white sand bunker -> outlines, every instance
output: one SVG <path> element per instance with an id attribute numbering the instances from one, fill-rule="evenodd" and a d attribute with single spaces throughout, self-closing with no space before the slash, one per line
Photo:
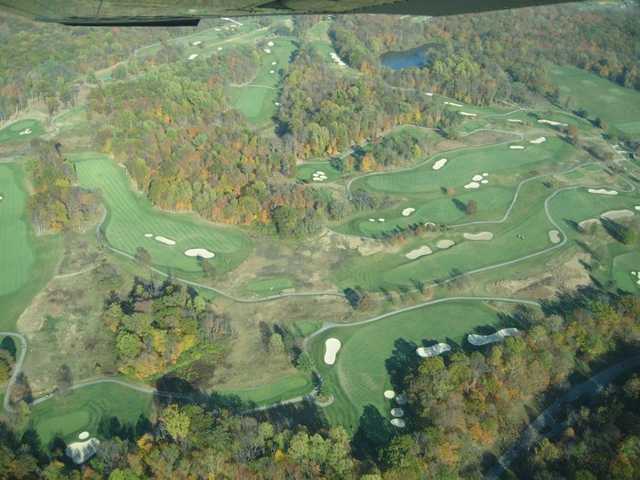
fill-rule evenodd
<path id="1" fill-rule="evenodd" d="M 330 338 L 325 341 L 325 349 L 324 362 L 328 365 L 334 365 L 336 358 L 336 356 L 341 347 L 341 343 L 338 339 L 334 338 Z"/>
<path id="2" fill-rule="evenodd" d="M 405 255 L 406 258 L 412 260 L 428 255 L 432 254 L 432 250 L 430 247 L 426 246 L 422 246 L 409 252 Z"/>
<path id="3" fill-rule="evenodd" d="M 194 53 L 194 54 L 189 55 L 188 60 L 193 60 L 199 56 L 199 55 Z"/>
<path id="4" fill-rule="evenodd" d="M 270 70 L 269 73 L 271 74 L 275 74 L 275 70 Z"/>
<path id="5" fill-rule="evenodd" d="M 268 54 L 272 53 L 270 52 L 272 51 L 268 48 L 264 48 L 264 52 Z"/>
<path id="6" fill-rule="evenodd" d="M 591 219 L 586 219 L 578 223 L 578 226 L 583 230 L 593 224 L 598 224 L 599 222 L 599 220 L 594 218 L 589 218 Z"/>
<path id="7" fill-rule="evenodd" d="M 397 418 L 399 417 L 403 417 L 404 415 L 404 410 L 401 408 L 395 407 L 397 408 L 392 408 L 390 413 L 391 413 L 392 416 Z"/>
<path id="8" fill-rule="evenodd" d="M 266 44 L 270 47 L 273 47 L 274 46 L 274 42 L 272 41 L 270 41 Z"/>
<path id="9" fill-rule="evenodd" d="M 75 442 L 68 445 L 65 452 L 68 457 L 76 464 L 81 464 L 87 461 L 95 454 L 100 443 L 98 439 L 92 438 L 83 442 Z"/>
<path id="10" fill-rule="evenodd" d="M 19 131 L 19 135 L 23 136 L 24 135 L 30 135 L 32 132 L 33 131 L 29 128 L 28 128 L 24 130 L 20 132 Z"/>
<path id="11" fill-rule="evenodd" d="M 509 119 L 506 121 L 513 123 L 523 123 L 523 121 L 519 119 Z"/>
<path id="12" fill-rule="evenodd" d="M 86 440 L 88 439 L 90 435 L 89 432 L 85 431 L 82 431 L 78 436 L 79 439 L 82 440 Z"/>
<path id="13" fill-rule="evenodd" d="M 537 122 L 541 124 L 546 124 L 552 126 L 559 126 L 566 127 L 569 125 L 568 124 L 550 120 L 544 119 L 537 120 L 539 121 Z"/>
<path id="14" fill-rule="evenodd" d="M 634 208 L 636 211 L 640 211 L 640 205 L 635 206 Z M 2 196 L 0 196 L 0 201 L 2 198 Z"/>
<path id="15" fill-rule="evenodd" d="M 176 242 L 173 240 L 163 236 L 157 235 L 156 237 L 155 235 L 155 240 L 166 245 L 172 246 L 176 245 Z"/>
<path id="16" fill-rule="evenodd" d="M 475 241 L 488 241 L 493 239 L 493 234 L 492 232 L 484 231 L 485 232 L 471 233 L 464 233 L 463 236 L 465 239 Z"/>
<path id="17" fill-rule="evenodd" d="M 346 67 L 347 65 L 335 52 L 331 52 L 330 55 L 333 61 L 340 67 Z"/>
<path id="18" fill-rule="evenodd" d="M 191 44 L 194 46 L 198 46 L 202 44 L 202 41 L 195 41 Z"/>
<path id="19" fill-rule="evenodd" d="M 376 219 L 372 218 L 369 218 L 369 222 L 376 222 Z"/>
<path id="20" fill-rule="evenodd" d="M 432 169 L 437 171 L 444 167 L 448 160 L 449 159 L 443 158 L 438 160 L 433 164 Z"/>
<path id="21" fill-rule="evenodd" d="M 634 212 L 630 210 L 626 209 L 619 210 L 613 210 L 602 213 L 599 217 L 613 220 L 621 218 L 626 218 L 634 216 Z"/>
<path id="22" fill-rule="evenodd" d="M 387 399 L 391 400 L 392 399 L 396 396 L 395 392 L 392 390 L 386 390 L 385 392 L 384 390 L 383 396 Z"/>
<path id="23" fill-rule="evenodd" d="M 436 244 L 437 248 L 442 249 L 447 249 L 455 245 L 455 242 L 451 240 L 447 239 L 442 239 L 444 240 L 439 240 Z"/>
<path id="24" fill-rule="evenodd" d="M 407 217 L 414 213 L 416 209 L 414 208 L 409 207 L 402 210 L 401 214 L 403 215 L 401 216 Z"/>
<path id="25" fill-rule="evenodd" d="M 524 146 L 520 145 L 512 145 L 508 147 L 513 150 L 524 150 L 525 148 Z"/>
<path id="26" fill-rule="evenodd" d="M 399 394 L 395 397 L 395 402 L 399 405 L 405 405 L 408 401 L 406 395 L 403 393 Z"/>
<path id="27" fill-rule="evenodd" d="M 445 101 L 444 104 L 456 107 L 463 107 L 463 105 L 461 104 L 455 103 L 453 102 Z"/>
<path id="28" fill-rule="evenodd" d="M 378 218 L 378 222 L 383 223 L 385 222 L 385 218 Z"/>
<path id="29" fill-rule="evenodd" d="M 223 49 L 223 47 L 218 47 L 217 49 L 218 51 L 222 51 Z"/>
<path id="30" fill-rule="evenodd" d="M 600 189 L 596 189 L 590 188 L 589 187 L 588 192 L 593 194 L 610 195 L 618 195 L 618 193 L 616 190 Z"/>
<path id="31" fill-rule="evenodd" d="M 634 281 L 635 279 L 637 285 L 640 285 L 640 272 L 634 271 L 632 271 L 631 274 L 634 278 Z"/>
<path id="32" fill-rule="evenodd" d="M 145 232 L 144 237 L 148 238 L 152 238 L 154 235 L 151 233 L 146 233 Z"/>
<path id="33" fill-rule="evenodd" d="M 405 421 L 399 418 L 393 418 L 390 422 L 394 427 L 399 428 L 404 428 L 406 425 Z"/>
<path id="34" fill-rule="evenodd" d="M 275 61 L 274 61 L 270 64 L 274 66 L 278 63 Z"/>
<path id="35" fill-rule="evenodd" d="M 193 248 L 191 249 L 185 250 L 184 254 L 189 257 L 198 257 L 208 259 L 215 257 L 215 253 L 203 248 Z"/>
<path id="36" fill-rule="evenodd" d="M 472 179 L 474 182 L 479 182 L 483 180 L 483 176 L 479 174 L 477 174 L 473 176 Z"/>
<path id="37" fill-rule="evenodd" d="M 431 92 L 425 92 L 425 95 L 432 97 L 434 94 Z"/>
<path id="38" fill-rule="evenodd" d="M 534 144 L 541 144 L 545 142 L 546 142 L 547 138 L 543 136 L 530 141 L 529 143 Z"/>
<path id="39" fill-rule="evenodd" d="M 324 171 L 318 171 L 320 170 L 316 171 L 312 174 L 312 180 L 315 182 L 323 182 L 327 180 L 328 178 Z"/>
<path id="40" fill-rule="evenodd" d="M 465 189 L 477 189 L 480 187 L 480 183 L 475 181 L 472 181 L 464 186 Z"/>
<path id="41" fill-rule="evenodd" d="M 4 198 L 1 194 L 0 196 L 0 200 L 1 202 Z"/>
<path id="42" fill-rule="evenodd" d="M 470 117 L 475 117 L 478 115 L 474 113 L 470 113 L 461 111 L 457 113 L 461 114 L 459 115 Z"/>
<path id="43" fill-rule="evenodd" d="M 487 184 L 490 182 L 486 179 L 484 179 L 479 183 L 483 184 Z"/>
<path id="44" fill-rule="evenodd" d="M 451 346 L 445 343 L 439 343 L 429 347 L 420 347 L 416 349 L 416 353 L 423 358 L 427 358 L 440 355 L 441 354 L 447 352 L 451 350 Z"/>
<path id="45" fill-rule="evenodd" d="M 560 243 L 561 239 L 560 232 L 557 230 L 550 230 L 548 233 L 549 240 L 554 244 Z"/>
<path id="46" fill-rule="evenodd" d="M 506 337 L 519 335 L 519 330 L 516 328 L 506 328 L 498 331 L 494 334 L 490 335 L 484 335 L 470 334 L 467 339 L 469 343 L 475 346 L 480 346 L 492 343 L 503 341 Z"/>

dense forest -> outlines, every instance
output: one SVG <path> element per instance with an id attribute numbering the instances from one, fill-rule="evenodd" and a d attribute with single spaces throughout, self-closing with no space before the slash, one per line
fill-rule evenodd
<path id="1" fill-rule="evenodd" d="M 388 362 L 395 387 L 408 391 L 407 430 L 395 433 L 375 408 L 366 408 L 353 439 L 340 427 L 328 428 L 319 410 L 293 429 L 285 416 L 241 415 L 242 405 L 234 400 L 182 387 L 178 395 L 156 398 L 158 417 L 128 426 L 108 421 L 102 429 L 104 440 L 96 456 L 80 470 L 63 457 L 64 442 L 54 440 L 48 453 L 31 429 L 19 435 L 7 424 L 0 431 L 0 475 L 4 478 L 106 478 L 113 479 L 166 478 L 340 478 L 393 479 L 401 478 L 476 479 L 492 463 L 491 455 L 511 446 L 529 420 L 531 406 L 554 396 L 616 359 L 640 350 L 640 297 L 609 295 L 592 289 L 545 304 L 543 313 L 522 307 L 504 321 L 521 327 L 524 335 L 471 351 L 459 347 L 450 356 L 420 359 L 399 344 Z M 518 467 L 530 478 L 636 479 L 640 457 L 637 435 L 638 377 L 633 377 L 623 387 L 611 389 L 600 403 L 574 410 L 561 437 L 545 440 Z M 134 343 L 136 355 L 150 355 L 160 361 L 159 343 L 167 353 L 180 351 L 187 335 L 195 335 L 201 344 L 215 345 L 224 338 L 225 321 L 214 319 L 197 328 L 194 320 L 208 310 L 206 303 L 166 283 L 162 290 L 149 295 L 141 285 L 136 285 L 126 303 L 115 301 L 105 312 L 105 322 L 118 332 L 119 353 L 126 356 Z M 193 325 L 192 330 L 174 339 L 167 338 L 172 328 L 165 314 L 180 310 L 181 324 Z M 158 388 L 167 389 L 172 384 L 167 375 L 158 380 Z"/>

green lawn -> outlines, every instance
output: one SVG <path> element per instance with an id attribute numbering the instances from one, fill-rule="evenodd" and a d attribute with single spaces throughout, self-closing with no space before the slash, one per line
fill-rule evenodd
<path id="1" fill-rule="evenodd" d="M 249 281 L 244 288 L 247 291 L 254 294 L 265 295 L 267 296 L 277 294 L 286 289 L 293 288 L 295 286 L 293 282 L 290 278 L 282 277 L 273 277 L 271 278 L 257 278 Z"/>
<path id="2" fill-rule="evenodd" d="M 392 387 L 389 371 L 389 366 L 406 364 L 403 359 L 413 362 L 418 359 L 415 349 L 424 342 L 441 341 L 449 343 L 454 348 L 458 345 L 465 346 L 464 338 L 478 327 L 491 327 L 499 323 L 497 311 L 483 303 L 475 301 L 443 303 L 396 315 L 370 324 L 332 329 L 313 339 L 310 350 L 314 362 L 320 373 L 329 385 L 335 398 L 334 404 L 324 409 L 331 424 L 339 424 L 352 431 L 356 430 L 358 420 L 365 406 L 372 405 L 384 416 L 388 417 L 388 411 L 393 405 L 383 397 L 383 391 Z M 329 366 L 323 362 L 325 340 L 332 337 L 339 339 L 342 344 L 335 365 Z"/>
<path id="3" fill-rule="evenodd" d="M 185 256 L 183 251 L 193 248 L 205 248 L 215 253 L 215 257 L 209 261 L 220 271 L 227 271 L 236 267 L 251 253 L 252 245 L 247 236 L 237 228 L 213 225 L 198 218 L 194 215 L 166 213 L 153 208 L 148 200 L 130 189 L 130 183 L 125 171 L 104 155 L 93 153 L 84 153 L 69 156 L 75 162 L 80 184 L 85 187 L 101 191 L 109 212 L 109 216 L 103 227 L 107 240 L 112 246 L 133 256 L 138 247 L 143 247 L 150 253 L 153 264 L 171 270 L 175 269 L 187 272 L 201 272 L 197 259 Z M 173 246 L 163 244 L 154 239 L 145 237 L 146 234 L 163 236 L 176 242 Z"/>
<path id="4" fill-rule="evenodd" d="M 136 423 L 140 415 L 149 416 L 152 408 L 152 395 L 139 392 L 114 383 L 104 383 L 86 387 L 73 391 L 66 396 L 56 396 L 32 408 L 31 423 L 40 436 L 44 446 L 56 435 L 61 435 L 64 440 L 68 442 L 77 439 L 78 433 L 86 430 L 93 436 L 97 436 L 97 430 L 101 418 L 116 416 L 121 423 L 132 424 Z"/>
<path id="5" fill-rule="evenodd" d="M 640 252 L 636 251 L 616 256 L 613 260 L 612 270 L 612 276 L 618 287 L 628 292 L 636 294 L 640 294 L 640 286 L 637 282 L 639 278 L 631 275 L 632 270 L 636 272 L 640 271 Z"/>
<path id="6" fill-rule="evenodd" d="M 342 173 L 336 169 L 327 161 L 314 161 L 312 162 L 307 162 L 297 167 L 296 176 L 300 180 L 316 184 L 331 182 L 341 177 Z M 313 182 L 313 174 L 318 171 L 321 171 L 327 176 L 327 180 L 323 182 Z"/>
<path id="7" fill-rule="evenodd" d="M 267 405 L 294 397 L 308 394 L 312 389 L 312 384 L 309 376 L 298 372 L 269 384 L 247 389 L 239 389 L 219 390 L 218 392 L 224 394 L 237 395 L 242 401 L 255 403 L 259 406 L 263 405 Z"/>
<path id="8" fill-rule="evenodd" d="M 580 69 L 568 66 L 555 66 L 550 71 L 553 82 L 558 85 L 563 99 L 570 97 L 574 99 L 577 107 L 586 109 L 590 118 L 600 117 L 613 127 L 627 134 L 633 135 L 640 133 L 640 92 L 622 87 L 608 80 Z"/>
<path id="9" fill-rule="evenodd" d="M 0 144 L 10 142 L 25 142 L 37 137 L 44 133 L 44 127 L 40 121 L 33 119 L 26 119 L 11 124 L 0 130 Z M 30 128 L 31 133 L 26 133 L 24 132 Z M 21 133 L 25 133 L 22 136 Z"/>
<path id="10" fill-rule="evenodd" d="M 628 209 L 637 213 L 634 208 L 640 201 L 636 195 L 621 193 L 617 195 L 605 195 L 589 193 L 586 188 L 562 192 L 555 197 L 551 204 L 551 212 L 554 217 L 567 225 L 571 225 L 571 222 L 579 222 L 586 219 L 599 217 L 600 214 L 612 210 Z"/>

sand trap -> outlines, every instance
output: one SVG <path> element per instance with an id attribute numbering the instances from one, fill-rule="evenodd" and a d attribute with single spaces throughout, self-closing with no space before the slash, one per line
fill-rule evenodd
<path id="1" fill-rule="evenodd" d="M 32 133 L 32 130 L 29 128 L 28 128 L 24 130 L 20 132 L 19 131 L 19 135 L 28 135 Z"/>
<path id="2" fill-rule="evenodd" d="M 578 226 L 583 230 L 593 224 L 598 224 L 599 222 L 599 220 L 594 218 L 589 218 L 591 219 L 586 219 L 578 223 Z"/>
<path id="3" fill-rule="evenodd" d="M 278 62 L 274 61 L 271 63 L 273 67 L 274 66 L 278 64 L 276 63 Z"/>
<path id="4" fill-rule="evenodd" d="M 640 205 L 635 206 L 634 208 L 636 211 L 640 211 Z M 2 198 L 2 196 L 0 196 L 0 201 Z"/>
<path id="5" fill-rule="evenodd" d="M 395 402 L 399 405 L 404 405 L 408 402 L 407 398 L 405 394 L 398 394 L 395 399 Z"/>
<path id="6" fill-rule="evenodd" d="M 439 343 L 429 347 L 420 347 L 416 349 L 416 352 L 420 357 L 425 358 L 436 356 L 451 350 L 451 346 L 445 343 Z"/>
<path id="7" fill-rule="evenodd" d="M 275 70 L 270 70 L 269 72 L 270 74 L 274 74 L 275 72 Z"/>
<path id="8" fill-rule="evenodd" d="M 215 31 L 219 31 L 222 29 L 218 28 L 214 28 Z"/>
<path id="9" fill-rule="evenodd" d="M 331 52 L 330 55 L 333 61 L 338 64 L 338 66 L 342 67 L 346 67 L 347 65 L 335 52 Z"/>
<path id="10" fill-rule="evenodd" d="M 472 181 L 464 186 L 465 189 L 476 189 L 480 187 L 480 183 L 475 181 Z"/>
<path id="11" fill-rule="evenodd" d="M 371 219 L 370 217 L 369 222 L 376 222 L 376 219 L 372 218 Z"/>
<path id="12" fill-rule="evenodd" d="M 437 171 L 444 167 L 448 160 L 448 159 L 445 158 L 437 160 L 434 164 L 433 163 L 432 169 Z"/>
<path id="13" fill-rule="evenodd" d="M 403 215 L 401 216 L 407 217 L 411 215 L 411 214 L 415 212 L 415 208 L 413 208 L 409 207 L 402 210 L 401 214 Z"/>
<path id="14" fill-rule="evenodd" d="M 524 146 L 518 145 L 512 145 L 508 147 L 513 150 L 524 150 L 525 148 Z"/>
<path id="15" fill-rule="evenodd" d="M 202 44 L 202 41 L 195 41 L 191 44 L 194 46 L 198 46 Z"/>
<path id="16" fill-rule="evenodd" d="M 276 106 L 280 106 L 280 103 L 278 102 L 274 102 L 275 107 Z"/>
<path id="17" fill-rule="evenodd" d="M 383 218 L 378 218 L 378 222 L 384 223 L 385 221 L 385 219 Z"/>
<path id="18" fill-rule="evenodd" d="M 270 41 L 266 44 L 270 47 L 273 47 L 274 46 L 274 42 L 272 41 Z"/>
<path id="19" fill-rule="evenodd" d="M 541 119 L 537 122 L 541 124 L 546 124 L 552 126 L 557 126 L 568 127 L 568 124 L 555 121 L 553 121 L 545 119 Z"/>
<path id="20" fill-rule="evenodd" d="M 477 174 L 473 176 L 472 179 L 475 182 L 479 182 L 483 180 L 483 176 L 478 174 Z"/>
<path id="21" fill-rule="evenodd" d="M 399 428 L 404 428 L 406 425 L 405 421 L 399 418 L 393 418 L 390 422 L 394 427 Z"/>
<path id="22" fill-rule="evenodd" d="M 404 410 L 401 408 L 395 407 L 397 408 L 392 408 L 390 413 L 391 413 L 392 416 L 397 418 L 399 417 L 403 417 L 404 415 Z"/>
<path id="23" fill-rule="evenodd" d="M 189 257 L 199 257 L 207 259 L 213 258 L 216 254 L 204 248 L 193 248 L 185 251 L 184 254 Z"/>
<path id="24" fill-rule="evenodd" d="M 523 121 L 519 119 L 507 119 L 508 122 L 515 123 L 523 123 Z"/>
<path id="25" fill-rule="evenodd" d="M 268 54 L 272 53 L 270 52 L 272 51 L 268 48 L 264 48 L 264 52 Z"/>
<path id="26" fill-rule="evenodd" d="M 322 182 L 327 180 L 328 178 L 325 173 L 326 172 L 321 171 L 317 171 L 312 174 L 312 180 L 318 182 Z"/>
<path id="27" fill-rule="evenodd" d="M 475 117 L 478 115 L 474 113 L 470 113 L 461 111 L 458 113 L 463 116 L 471 117 Z"/>
<path id="28" fill-rule="evenodd" d="M 432 97 L 434 94 L 431 92 L 425 92 L 425 95 Z"/>
<path id="29" fill-rule="evenodd" d="M 479 183 L 483 184 L 487 184 L 490 182 L 486 179 L 484 179 Z"/>
<path id="30" fill-rule="evenodd" d="M 505 337 L 519 335 L 519 330 L 516 328 L 506 328 L 498 331 L 494 334 L 490 335 L 484 335 L 470 334 L 467 339 L 469 343 L 475 346 L 480 346 L 501 341 L 503 341 Z"/>
<path id="31" fill-rule="evenodd" d="M 217 49 L 218 51 L 222 51 L 223 49 L 223 47 L 218 47 Z"/>
<path id="32" fill-rule="evenodd" d="M 442 239 L 444 240 L 439 240 L 436 244 L 437 248 L 442 249 L 447 249 L 455 245 L 455 242 L 451 240 L 447 239 Z"/>
<path id="33" fill-rule="evenodd" d="M 1 202 L 4 198 L 1 194 L 0 196 L 0 200 Z"/>
<path id="34" fill-rule="evenodd" d="M 543 136 L 530 141 L 529 143 L 534 144 L 541 144 L 545 142 L 546 142 L 547 138 Z"/>
<path id="35" fill-rule="evenodd" d="M 461 104 L 456 103 L 452 102 L 445 101 L 444 104 L 456 107 L 463 107 L 463 105 Z"/>
<path id="36" fill-rule="evenodd" d="M 154 235 L 151 233 L 147 233 L 143 235 L 145 236 L 144 237 L 148 238 L 152 238 Z"/>
<path id="37" fill-rule="evenodd" d="M 383 394 L 385 398 L 390 400 L 394 398 L 396 395 L 394 391 L 392 390 L 385 390 Z"/>
<path id="38" fill-rule="evenodd" d="M 489 176 L 489 173 L 485 172 L 484 173 L 483 171 L 482 176 L 485 177 Z"/>
<path id="39" fill-rule="evenodd" d="M 423 246 L 421 247 L 413 250 L 409 252 L 405 255 L 406 258 L 412 260 L 419 258 L 423 256 L 429 255 L 432 253 L 432 249 L 427 246 Z"/>
<path id="40" fill-rule="evenodd" d="M 589 193 L 607 195 L 618 195 L 618 193 L 616 190 L 598 189 L 589 188 L 588 191 Z"/>
<path id="41" fill-rule="evenodd" d="M 176 245 L 176 242 L 173 240 L 163 236 L 158 236 L 155 236 L 155 240 L 166 245 L 172 246 Z"/>
<path id="42" fill-rule="evenodd" d="M 198 57 L 200 55 L 196 54 L 191 54 L 190 56 L 189 54 L 188 60 L 192 60 Z"/>
<path id="43" fill-rule="evenodd" d="M 82 440 L 86 440 L 88 439 L 90 435 L 89 432 L 85 431 L 82 431 L 78 436 L 79 439 Z"/>
<path id="44" fill-rule="evenodd" d="M 485 232 L 473 233 L 464 233 L 463 236 L 465 239 L 475 241 L 488 241 L 493 239 L 493 234 L 492 232 L 484 231 Z"/>
<path id="45" fill-rule="evenodd" d="M 92 438 L 83 442 L 75 442 L 68 445 L 65 452 L 68 457 L 76 464 L 81 464 L 87 461 L 95 454 L 100 443 L 98 439 Z"/>
<path id="46" fill-rule="evenodd" d="M 626 209 L 622 209 L 620 210 L 613 210 L 605 212 L 600 215 L 601 218 L 606 218 L 612 220 L 622 218 L 626 218 L 634 216 L 634 212 L 630 210 Z"/>
<path id="47" fill-rule="evenodd" d="M 334 338 L 330 338 L 325 341 L 325 349 L 324 362 L 328 365 L 334 365 L 336 358 L 336 356 L 341 347 L 341 343 L 338 339 Z"/>
<path id="48" fill-rule="evenodd" d="M 560 232 L 557 230 L 550 230 L 548 233 L 549 240 L 553 243 L 556 244 L 560 242 L 561 240 Z"/>

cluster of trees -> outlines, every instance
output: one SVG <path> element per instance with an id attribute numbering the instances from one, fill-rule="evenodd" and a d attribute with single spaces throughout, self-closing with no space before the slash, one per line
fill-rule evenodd
<path id="1" fill-rule="evenodd" d="M 27 169 L 33 189 L 32 194 L 29 198 L 28 207 L 33 224 L 38 232 L 57 231 L 76 228 L 84 221 L 96 214 L 98 202 L 94 194 L 74 185 L 76 181 L 76 174 L 74 166 L 62 155 L 62 144 L 51 141 L 35 140 L 31 142 L 33 157 L 27 165 Z"/>
<path id="2" fill-rule="evenodd" d="M 103 324 L 114 334 L 114 346 L 118 359 L 118 368 L 122 373 L 142 379 L 148 379 L 172 369 L 178 364 L 182 369 L 181 374 L 194 383 L 210 378 L 216 363 L 222 359 L 226 350 L 226 340 L 231 332 L 229 318 L 219 314 L 200 295 L 167 281 L 158 288 L 151 284 L 146 284 L 138 279 L 125 299 L 114 295 L 110 298 L 102 316 Z"/>
<path id="3" fill-rule="evenodd" d="M 5 336 L 0 343 L 0 385 L 4 384 L 9 380 L 16 358 L 17 348 L 12 337 Z"/>

